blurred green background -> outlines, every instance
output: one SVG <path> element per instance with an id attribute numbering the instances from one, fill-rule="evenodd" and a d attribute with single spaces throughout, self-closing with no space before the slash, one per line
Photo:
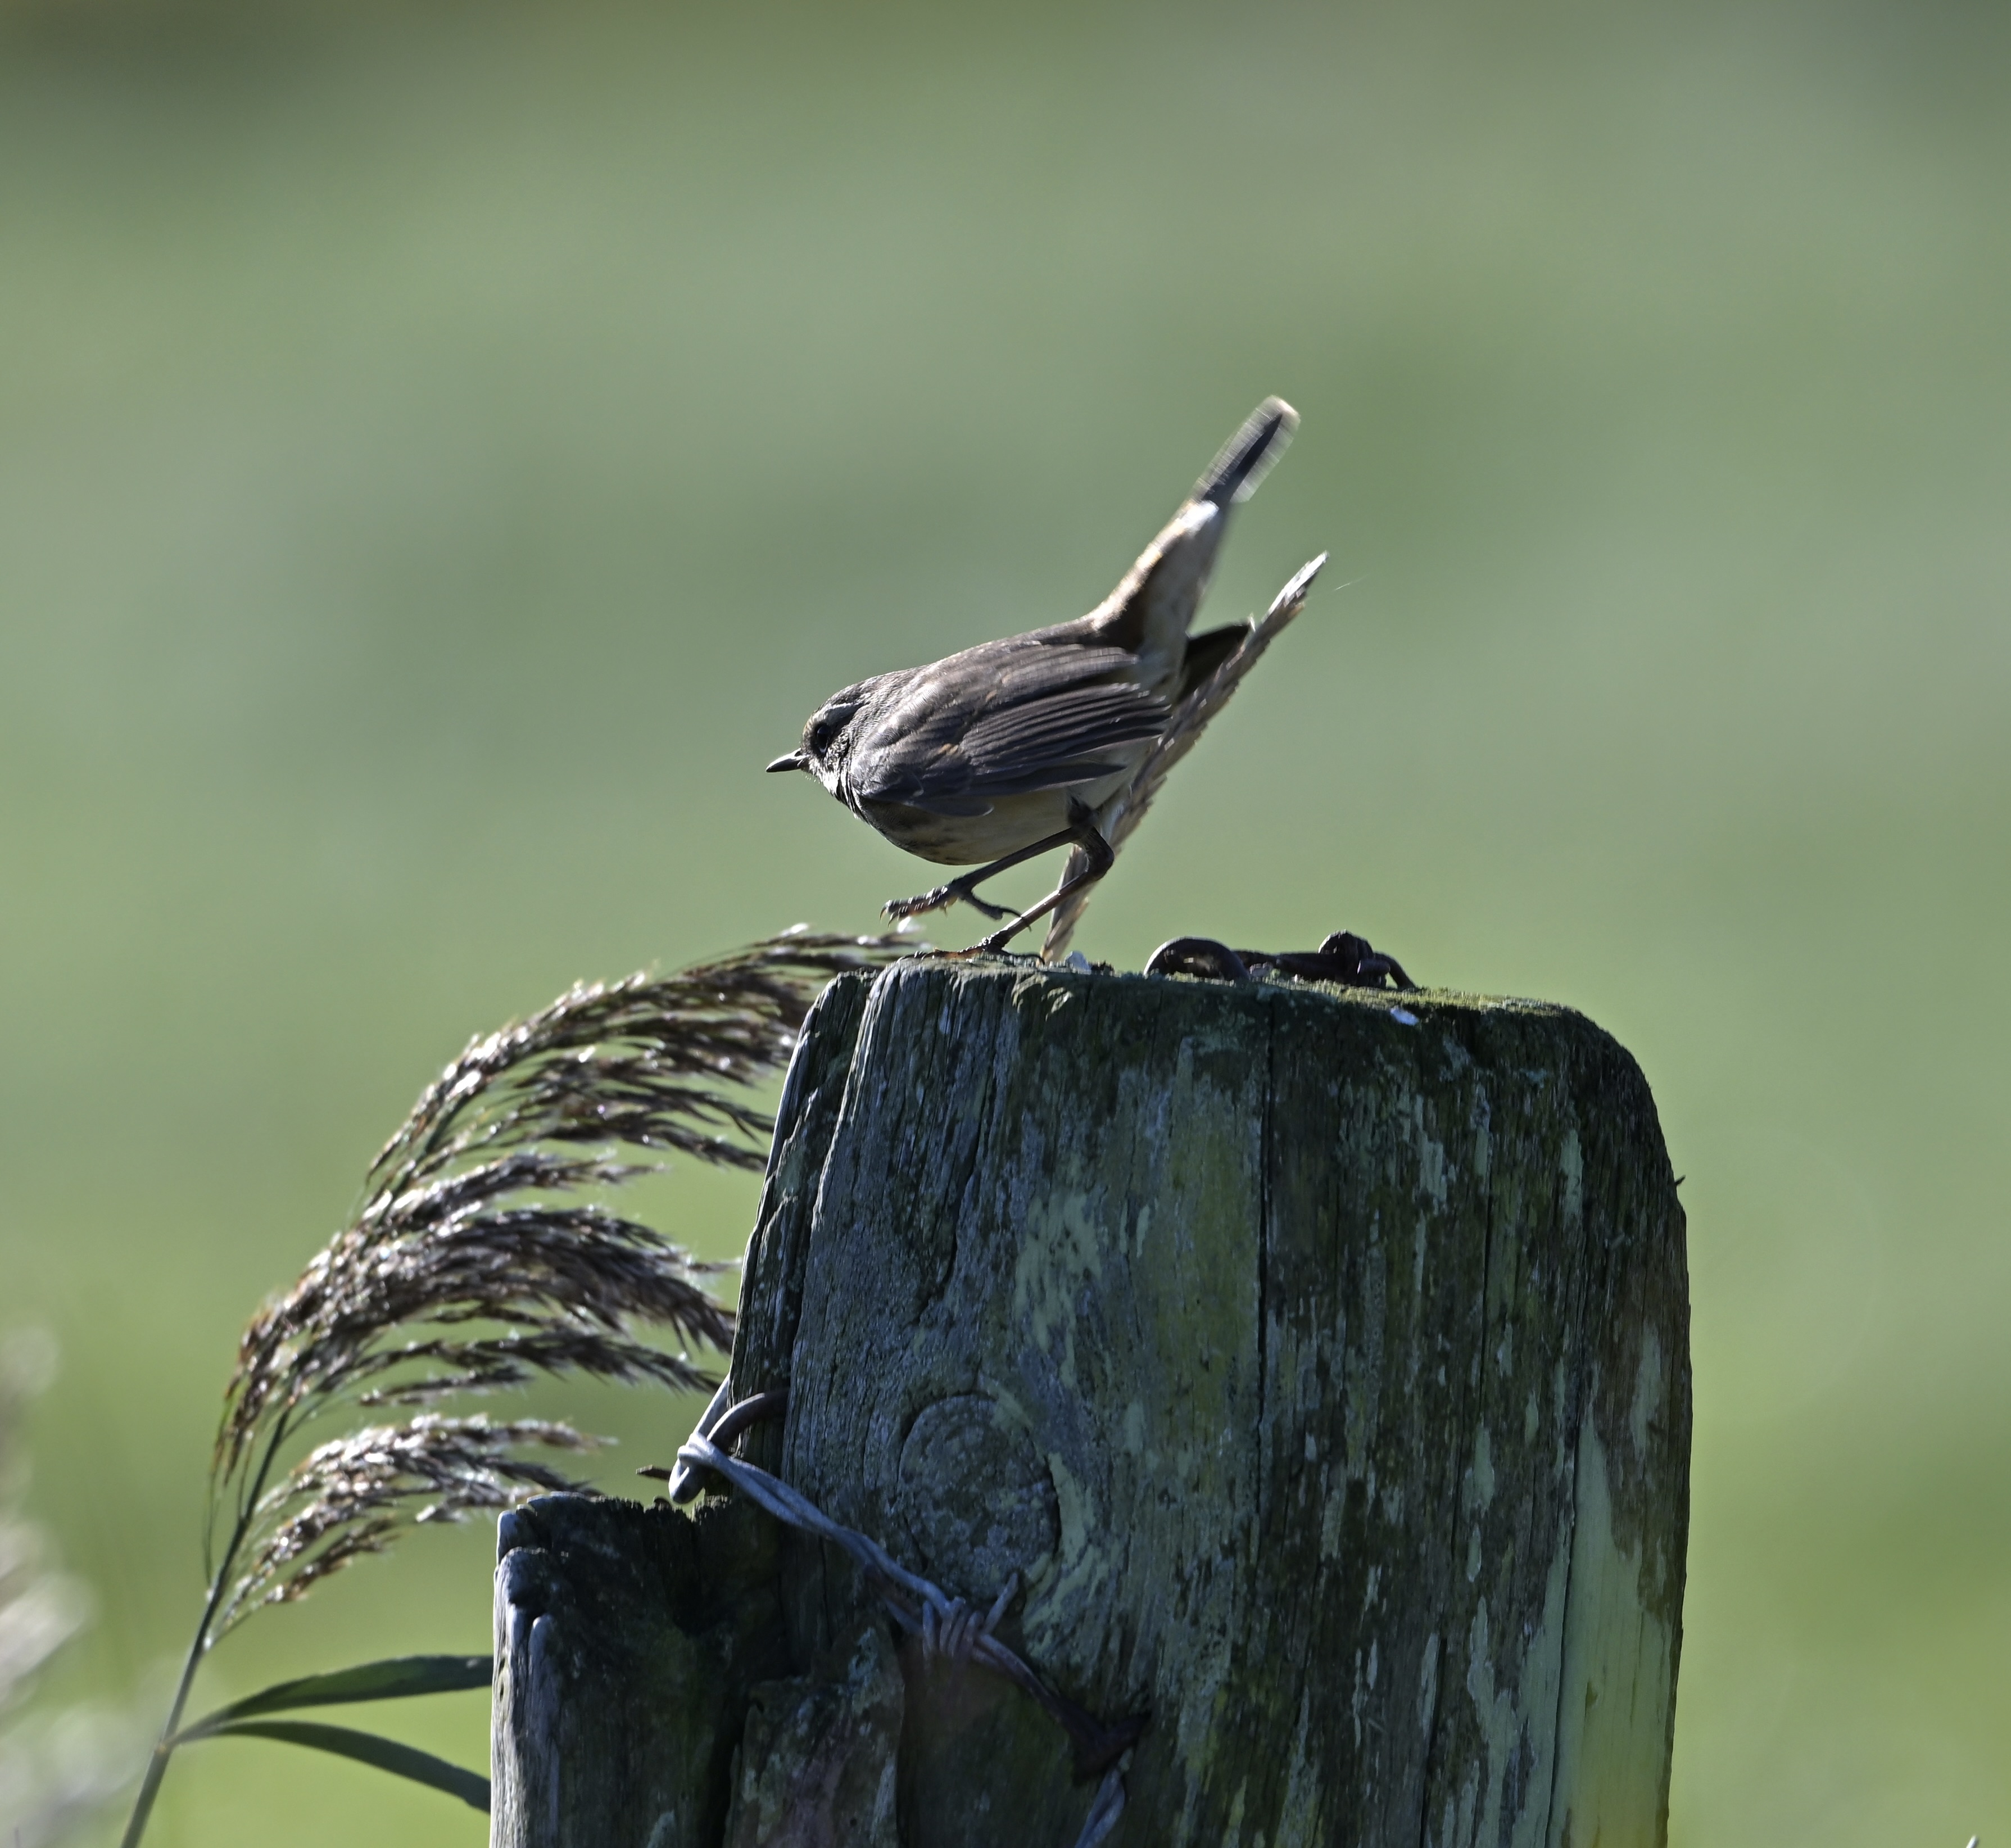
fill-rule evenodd
<path id="1" fill-rule="evenodd" d="M 803 782 L 760 774 L 835 685 L 1091 607 L 1259 395 L 1283 392 L 1304 415 L 1298 444 L 1238 523 L 1210 613 L 1248 612 L 1315 550 L 1334 555 L 1314 603 L 1184 768 L 1087 915 L 1081 947 L 1129 967 L 1177 932 L 1294 945 L 1351 927 L 1433 983 L 1568 1002 L 1620 1035 L 1653 1082 L 1691 1219 L 1696 1400 L 1693 1529 L 1671 1820 L 1681 1845 L 1991 1843 L 2011 1832 L 2011 1244 L 2006 1237 L 2011 999 L 2011 14 L 1941 5 L 1109 8 L 9 5 L 0 38 L 0 1322 L 52 1327 L 66 1358 L 35 1421 L 33 1504 L 99 1608 L 45 1691 L 152 1719 L 195 1609 L 206 1447 L 237 1328 L 341 1221 L 370 1152 L 462 1041 L 582 977 L 688 960 L 801 918 L 852 930 L 931 879 Z M 482 1820 L 447 1800 L 285 1747 L 219 1743 L 177 1761 L 155 1843 L 479 1843 Z M 425 1536 L 228 1643 L 208 1672 L 215 1697 L 376 1652 L 487 1647 L 489 1535 Z M 686 1171 L 661 1184 L 665 1223 L 713 1255 L 739 1248 L 753 1186 Z M 545 1401 L 625 1437 L 605 1479 L 667 1455 L 686 1408 L 579 1395 Z M 479 1761 L 486 1714 L 471 1697 L 385 1716 L 412 1739 Z"/>

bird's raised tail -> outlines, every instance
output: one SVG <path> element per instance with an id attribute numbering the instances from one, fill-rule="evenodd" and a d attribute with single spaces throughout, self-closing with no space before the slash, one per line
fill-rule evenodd
<path id="1" fill-rule="evenodd" d="M 1126 787 L 1106 799 L 1093 819 L 1112 856 L 1134 830 L 1173 767 L 1193 746 L 1211 717 L 1219 710 L 1274 637 L 1299 614 L 1312 585 L 1327 560 L 1324 553 L 1301 568 L 1280 591 L 1263 618 L 1198 637 L 1194 664 L 1201 678 L 1183 686 L 1168 726 Z M 1065 898 L 1052 913 L 1043 955 L 1050 962 L 1062 956 L 1094 886 L 1084 883 Z M 1061 890 L 1092 863 L 1080 845 L 1071 852 L 1063 871 Z M 1223 646 L 1232 634 L 1239 642 L 1233 650 Z"/>
<path id="2" fill-rule="evenodd" d="M 1287 447 L 1299 420 L 1295 409 L 1280 397 L 1268 397 L 1251 415 L 1228 442 L 1196 485 L 1191 500 L 1223 507 L 1248 499 Z"/>

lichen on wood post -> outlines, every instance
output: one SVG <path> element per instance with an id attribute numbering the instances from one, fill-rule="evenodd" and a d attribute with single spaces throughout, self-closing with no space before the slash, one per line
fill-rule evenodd
<path id="1" fill-rule="evenodd" d="M 499 1848 L 718 1848 L 725 1824 L 728 1779 L 753 1687 L 789 1672 L 776 1604 L 774 1529 L 749 1509 L 721 1502 L 693 1519 L 670 1508 L 578 1495 L 542 1497 L 500 1519 L 494 1587 L 495 1677 L 493 1692 L 491 1840 Z"/>
<path id="2" fill-rule="evenodd" d="M 833 986 L 809 1024 L 788 1085 L 743 1290 L 735 1392 L 789 1387 L 788 1422 L 750 1432 L 742 1451 L 949 1590 L 987 1603 L 1013 1572 L 1025 1585 L 999 1632 L 1064 1696 L 1102 1717 L 1150 1714 L 1130 1762 L 1119 1843 L 1656 1843 L 1663 1839 L 1686 1530 L 1689 1404 L 1682 1217 L 1646 1083 L 1624 1050 L 1580 1016 L 1530 1003 L 1135 977 L 921 959 Z M 928 1661 L 908 1638 L 893 1776 L 902 1842 L 1069 1845 L 1091 1800 L 1059 1729 L 1027 1696 L 977 1670 Z M 816 1732 L 816 1683 L 863 1675 L 852 1706 L 888 1715 L 856 1650 L 874 1607 L 834 1549 L 784 1535 L 772 1591 L 796 1704 L 759 1694 L 767 1790 L 787 1789 L 785 1707 Z"/>

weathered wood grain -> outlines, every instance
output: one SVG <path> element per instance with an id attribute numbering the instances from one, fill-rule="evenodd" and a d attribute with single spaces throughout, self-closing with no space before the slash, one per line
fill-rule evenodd
<path id="1" fill-rule="evenodd" d="M 718 1848 L 726 1824 L 729 1773 L 755 1685 L 788 1672 L 776 1601 L 774 1528 L 753 1510 L 724 1502 L 707 1506 L 695 1519 L 668 1507 L 564 1494 L 539 1498 L 501 1517 L 495 1580 L 491 1840 L 497 1848 Z"/>
<path id="2" fill-rule="evenodd" d="M 1389 996 L 924 963 L 902 966 L 826 1003 L 783 1134 L 798 1176 L 774 1186 L 750 1264 L 736 1388 L 791 1386 L 780 1473 L 949 1589 L 987 1601 L 1016 1568 L 1029 1586 L 1005 1633 L 1066 1693 L 1105 1717 L 1147 1711 L 1122 1840 L 1644 1844 L 1663 1839 L 1686 1526 L 1689 1398 L 1683 1222 L 1646 1082 L 1612 1039 L 1565 1009 L 1439 995 Z M 909 1841 L 1066 1843 L 1087 1803 L 1051 1722 L 1016 1692 L 938 1668 L 909 1705 L 900 1771 Z M 792 1547 L 784 1601 L 800 1658 L 853 1610 L 845 1571 Z"/>

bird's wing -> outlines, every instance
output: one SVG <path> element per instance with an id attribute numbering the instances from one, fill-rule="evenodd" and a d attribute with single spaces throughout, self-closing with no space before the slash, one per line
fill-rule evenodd
<path id="1" fill-rule="evenodd" d="M 1031 700 L 1070 689 L 1104 684 L 1127 676 L 1134 664 L 1127 652 L 1112 646 L 1086 645 L 1076 636 L 1080 625 L 1064 625 L 999 643 L 984 645 L 940 664 L 945 668 L 968 661 L 982 673 L 989 687 L 982 703 L 986 711 Z"/>
<path id="2" fill-rule="evenodd" d="M 1084 780 L 1123 767 L 1123 761 L 1105 761 L 1109 753 L 1156 737 L 1166 726 L 1169 710 L 1165 701 L 1134 684 L 1118 682 L 1072 689 L 991 712 L 966 735 L 961 748 L 977 785 L 989 792 L 1018 793 Z"/>
<path id="3" fill-rule="evenodd" d="M 848 774 L 851 793 L 862 799 L 968 814 L 990 799 L 1094 779 L 1124 767 L 1129 757 L 1112 755 L 1157 735 L 1168 721 L 1166 702 L 1129 682 L 1106 678 L 1128 663 L 1120 651 L 1072 646 L 973 650 L 924 671 L 855 746 Z"/>

